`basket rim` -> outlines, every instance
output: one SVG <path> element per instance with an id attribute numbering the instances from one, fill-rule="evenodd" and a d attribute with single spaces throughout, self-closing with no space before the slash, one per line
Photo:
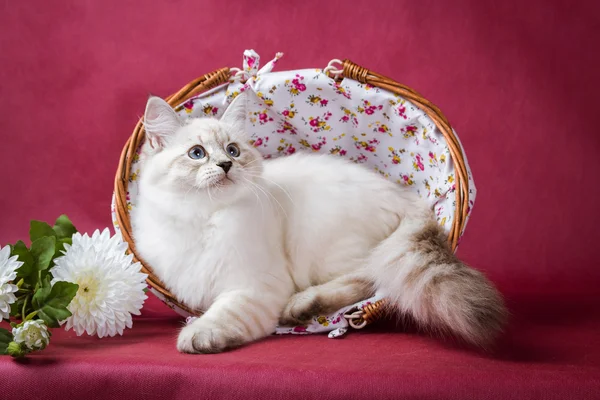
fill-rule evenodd
<path id="1" fill-rule="evenodd" d="M 408 100 L 427 114 L 442 134 L 448 146 L 455 170 L 456 189 L 455 194 L 456 202 L 452 224 L 448 237 L 448 242 L 452 250 L 456 250 L 460 236 L 466 224 L 469 206 L 469 186 L 467 168 L 462 148 L 455 133 L 450 124 L 439 108 L 413 89 L 383 75 L 374 72 L 345 59 L 343 63 L 343 77 L 351 79 L 383 89 L 399 95 Z M 132 231 L 126 199 L 132 162 L 138 147 L 145 135 L 142 118 L 140 118 L 122 150 L 114 182 L 114 199 L 116 220 L 123 239 L 128 245 L 128 251 L 142 266 L 142 271 L 148 275 L 147 283 L 174 305 L 191 314 L 198 315 L 200 311 L 191 309 L 177 299 L 154 274 L 151 269 L 137 253 L 132 235 Z M 173 108 L 193 97 L 229 82 L 231 74 L 230 68 L 226 67 L 211 72 L 193 80 L 165 99 Z M 371 323 L 380 318 L 387 301 L 382 301 L 376 306 L 363 309 L 365 322 Z"/>

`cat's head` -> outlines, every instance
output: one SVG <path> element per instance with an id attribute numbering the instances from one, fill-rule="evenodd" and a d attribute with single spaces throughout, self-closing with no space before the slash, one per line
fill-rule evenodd
<path id="1" fill-rule="evenodd" d="M 194 118 L 183 121 L 168 103 L 158 97 L 150 97 L 147 103 L 144 119 L 144 125 L 149 148 L 149 158 L 143 172 L 145 181 L 162 190 L 192 198 L 200 197 L 209 202 L 229 202 L 246 193 L 250 192 L 253 181 L 262 173 L 262 158 L 259 152 L 249 144 L 245 129 L 246 105 L 246 94 L 237 97 L 230 105 L 221 119 L 207 118 Z"/>

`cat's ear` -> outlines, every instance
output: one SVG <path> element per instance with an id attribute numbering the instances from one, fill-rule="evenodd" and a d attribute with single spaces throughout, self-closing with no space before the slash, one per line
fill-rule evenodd
<path id="1" fill-rule="evenodd" d="M 248 95 L 243 92 L 232 101 L 221 118 L 221 121 L 231 126 L 236 132 L 241 133 L 245 133 L 245 125 L 247 113 L 247 99 Z"/>
<path id="2" fill-rule="evenodd" d="M 176 113 L 168 103 L 159 97 L 151 96 L 148 100 L 146 107 L 144 118 L 144 125 L 147 137 L 150 143 L 153 148 L 161 148 L 165 146 L 168 141 L 182 125 L 181 121 Z"/>

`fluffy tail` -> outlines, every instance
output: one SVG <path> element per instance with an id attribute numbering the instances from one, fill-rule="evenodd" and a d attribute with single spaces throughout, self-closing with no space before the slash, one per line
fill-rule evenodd
<path id="1" fill-rule="evenodd" d="M 409 314 L 424 328 L 444 332 L 448 332 L 476 346 L 485 347 L 490 345 L 503 328 L 507 314 L 501 295 L 482 273 L 463 264 L 453 253 L 447 243 L 447 237 L 432 217 L 422 215 L 404 218 L 397 230 L 374 250 L 368 262 L 378 289 L 388 297 L 396 311 L 404 315 Z"/>

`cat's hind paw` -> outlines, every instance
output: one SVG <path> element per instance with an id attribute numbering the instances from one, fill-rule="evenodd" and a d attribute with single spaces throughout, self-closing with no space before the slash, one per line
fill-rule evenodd
<path id="1" fill-rule="evenodd" d="M 279 326 L 293 326 L 304 325 L 310 322 L 312 318 L 328 310 L 325 309 L 319 295 L 310 289 L 309 289 L 292 296 L 289 301 L 280 317 L 279 322 Z"/>

